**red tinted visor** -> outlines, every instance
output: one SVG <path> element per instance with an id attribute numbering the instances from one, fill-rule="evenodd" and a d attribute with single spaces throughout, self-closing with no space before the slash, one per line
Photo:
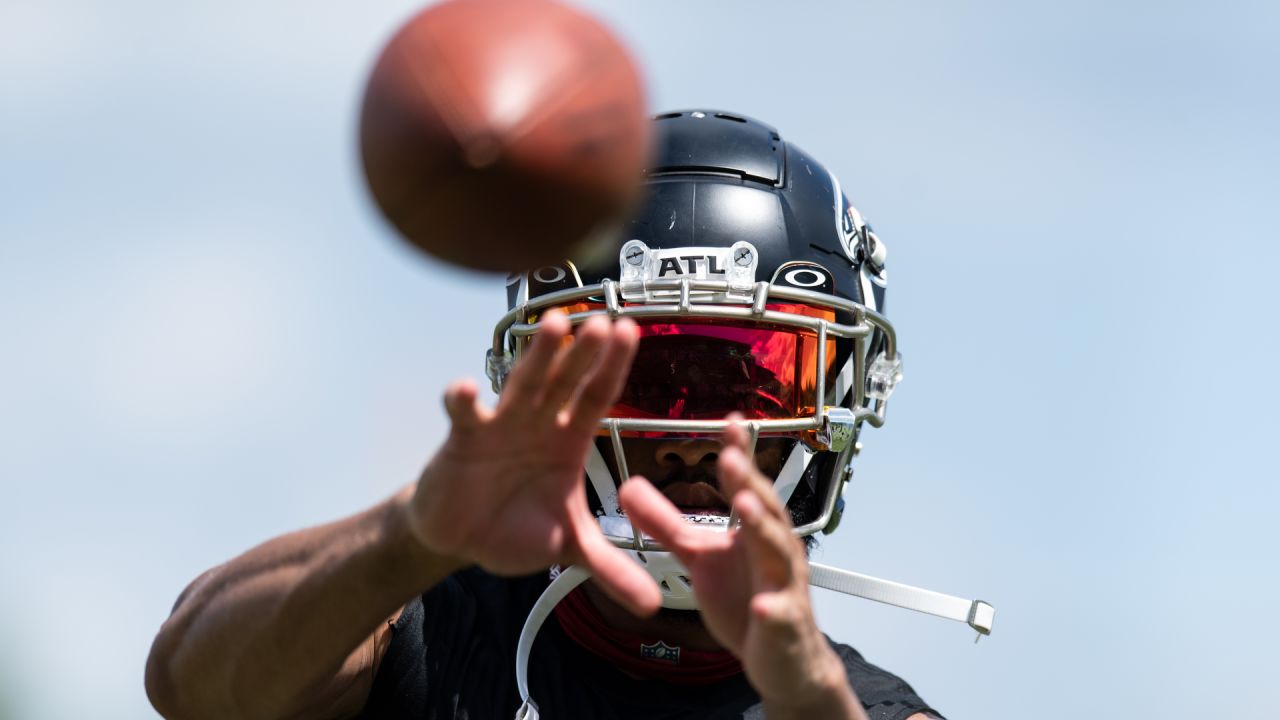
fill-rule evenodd
<path id="1" fill-rule="evenodd" d="M 792 326 L 683 316 L 674 321 L 670 318 L 636 318 L 641 337 L 635 360 L 619 400 L 609 413 L 612 417 L 632 419 L 720 420 L 735 410 L 750 420 L 796 419 L 811 416 L 817 411 L 818 340 L 815 332 Z M 766 309 L 834 321 L 834 311 L 797 303 L 769 303 Z M 836 355 L 835 340 L 827 340 L 824 369 L 829 387 Z M 579 304 L 563 308 L 569 313 L 580 312 L 602 306 Z"/>

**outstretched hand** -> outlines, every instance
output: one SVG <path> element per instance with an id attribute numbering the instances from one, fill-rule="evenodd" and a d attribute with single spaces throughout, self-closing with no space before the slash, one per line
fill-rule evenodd
<path id="1" fill-rule="evenodd" d="M 774 491 L 773 483 L 759 472 L 747 453 L 748 434 L 739 423 L 727 428 L 717 465 L 719 481 L 741 519 L 741 528 L 720 533 L 685 523 L 678 509 L 645 479 L 635 477 L 623 485 L 619 498 L 631 521 L 675 554 L 688 569 L 704 623 L 715 639 L 741 660 L 748 678 L 764 700 L 794 703 L 797 699 L 812 698 L 846 687 L 843 667 L 817 627 L 810 602 L 807 559 L 802 541 L 794 533 L 789 513 Z"/>
<path id="2" fill-rule="evenodd" d="M 447 441 L 423 471 L 410 505 L 410 525 L 429 550 L 506 575 L 526 574 L 556 564 L 585 566 L 614 599 L 641 616 L 653 613 L 660 603 L 660 592 L 646 572 L 606 540 L 588 507 L 582 475 L 583 460 L 596 433 L 598 423 L 621 391 L 638 343 L 638 330 L 630 319 L 612 322 L 600 316 L 589 319 L 570 340 L 570 324 L 562 312 L 552 310 L 543 315 L 537 336 L 510 374 L 496 408 L 490 409 L 478 402 L 476 385 L 470 381 L 455 382 L 444 397 L 452 427 Z"/>

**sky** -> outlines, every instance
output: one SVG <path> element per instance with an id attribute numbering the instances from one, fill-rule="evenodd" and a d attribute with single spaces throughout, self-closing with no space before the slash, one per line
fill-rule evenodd
<path id="1" fill-rule="evenodd" d="M 976 645 L 963 625 L 816 590 L 822 628 L 908 681 L 947 717 L 1275 717 L 1277 550 L 1278 343 L 1269 313 L 1280 252 L 1273 237 L 1280 160 L 1279 9 L 1264 2 L 614 2 L 582 0 L 622 35 L 646 72 L 652 109 L 727 109 L 764 120 L 828 165 L 889 247 L 888 313 L 897 328 L 906 370 L 885 427 L 865 433 L 841 530 L 823 541 L 815 560 L 994 604 L 995 632 Z M 382 43 L 419 5 L 399 0 L 358 3 L 6 0 L 0 6 L 0 655 L 0 719 L 154 718 L 141 686 L 147 648 L 178 593 L 196 574 L 276 534 L 357 512 L 413 480 L 447 430 L 438 396 L 453 377 L 480 377 L 492 326 L 505 308 L 502 278 L 459 271 L 413 254 L 377 216 L 362 182 L 354 138 L 361 88 Z"/>

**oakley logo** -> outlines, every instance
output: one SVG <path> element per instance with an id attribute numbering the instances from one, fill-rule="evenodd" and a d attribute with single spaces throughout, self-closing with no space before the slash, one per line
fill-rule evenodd
<path id="1" fill-rule="evenodd" d="M 794 286 L 803 288 L 816 287 L 823 285 L 827 280 L 825 276 L 814 270 L 809 268 L 797 268 L 786 273 L 784 277 L 785 281 Z"/>
<path id="2" fill-rule="evenodd" d="M 549 284 L 557 283 L 563 280 L 567 277 L 567 273 L 563 268 L 551 266 L 540 268 L 533 273 L 534 279 L 542 283 Z"/>
<path id="3" fill-rule="evenodd" d="M 774 284 L 828 293 L 834 292 L 834 283 L 830 272 L 825 268 L 815 263 L 804 261 L 793 261 L 785 264 L 775 272 L 773 282 Z"/>
<path id="4" fill-rule="evenodd" d="M 714 255 L 689 255 L 674 257 L 661 257 L 657 277 L 661 278 L 669 275 L 698 274 L 700 262 L 708 274 L 716 274 L 721 275 L 725 273 L 724 268 L 720 266 L 721 257 Z"/>

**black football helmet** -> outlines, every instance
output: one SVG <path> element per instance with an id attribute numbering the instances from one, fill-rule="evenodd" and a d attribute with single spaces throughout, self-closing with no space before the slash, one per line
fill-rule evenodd
<path id="1" fill-rule="evenodd" d="M 629 475 L 623 446 L 627 439 L 718 436 L 730 411 L 744 414 L 752 438 L 783 438 L 787 447 L 774 483 L 801 537 L 835 529 L 843 507 L 841 497 L 864 424 L 881 426 L 889 398 L 902 375 L 894 328 L 885 317 L 886 248 L 845 195 L 834 174 L 770 126 L 740 115 L 707 110 L 673 112 L 655 116 L 656 151 L 646 177 L 647 195 L 638 211 L 604 250 L 509 277 L 508 312 L 497 325 L 486 365 L 496 393 L 533 334 L 542 312 L 562 307 L 575 324 L 594 314 L 634 318 L 642 329 L 639 349 L 623 394 L 600 427 L 601 438 L 586 460 L 587 493 L 607 537 L 646 564 L 663 589 L 666 607 L 694 608 L 692 593 L 680 565 L 629 524 L 618 503 L 618 482 Z M 685 519 L 714 528 L 730 528 L 733 514 L 690 512 Z"/>

